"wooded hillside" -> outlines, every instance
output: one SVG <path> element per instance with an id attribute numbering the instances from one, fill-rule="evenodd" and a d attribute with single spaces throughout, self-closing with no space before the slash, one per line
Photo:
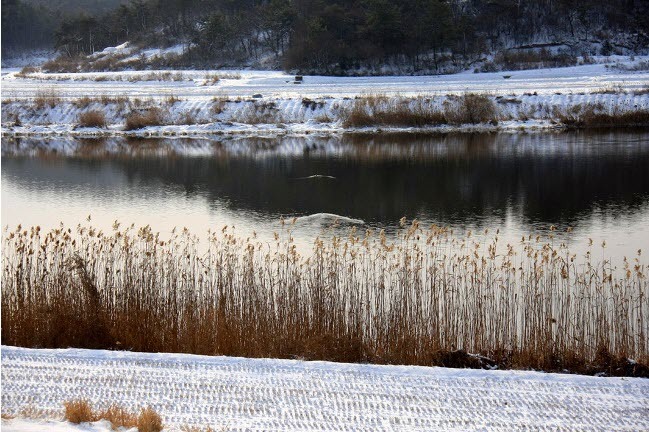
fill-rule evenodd
<path id="1" fill-rule="evenodd" d="M 330 73 L 391 65 L 406 65 L 412 70 L 437 70 L 441 63 L 465 65 L 484 53 L 496 53 L 512 47 L 547 47 L 548 61 L 555 61 L 559 48 L 574 55 L 584 55 L 638 52 L 649 49 L 649 2 L 640 0 L 426 0 L 141 0 L 102 2 L 96 0 L 72 1 L 47 2 L 40 0 L 2 0 L 2 54 L 34 47 L 53 46 L 69 57 L 84 55 L 128 41 L 146 46 L 163 47 L 183 43 L 186 47 L 181 57 L 174 60 L 173 67 L 226 67 L 265 62 L 273 67 Z M 106 12 L 107 3 L 116 6 Z"/>

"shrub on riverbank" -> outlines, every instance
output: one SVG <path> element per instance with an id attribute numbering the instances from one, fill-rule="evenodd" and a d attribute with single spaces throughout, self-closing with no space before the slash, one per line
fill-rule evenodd
<path id="1" fill-rule="evenodd" d="M 91 111 L 86 111 L 80 114 L 78 120 L 80 127 L 93 127 L 102 128 L 106 127 L 106 119 L 104 113 L 98 110 L 89 110 Z"/>
<path id="2" fill-rule="evenodd" d="M 456 125 L 486 123 L 497 123 L 498 119 L 498 111 L 492 99 L 488 95 L 468 93 L 461 96 L 452 96 L 444 103 L 444 114 L 448 123 Z"/>
<path id="3" fill-rule="evenodd" d="M 418 98 L 390 98 L 380 95 L 371 95 L 355 99 L 351 109 L 342 113 L 341 120 L 345 127 L 387 126 L 420 127 L 445 124 L 446 120 L 443 113 L 429 104 L 430 99 Z"/>
<path id="4" fill-rule="evenodd" d="M 643 109 L 624 111 L 620 110 L 606 111 L 601 104 L 584 104 L 562 109 L 555 108 L 553 115 L 559 122 L 568 127 L 581 128 L 612 127 L 626 127 L 649 126 L 649 110 Z"/>
<path id="5" fill-rule="evenodd" d="M 626 100 L 630 95 L 622 94 L 603 98 L 598 96 L 615 89 L 600 89 L 594 98 L 597 102 L 590 102 L 592 96 L 584 94 L 562 98 L 557 104 L 549 98 L 531 94 L 506 97 L 472 93 L 434 97 L 419 96 L 411 97 L 372 95 L 329 102 L 324 99 L 316 101 L 306 99 L 298 100 L 234 99 L 216 98 L 207 103 L 191 104 L 172 95 L 161 100 L 118 97 L 84 97 L 68 101 L 64 100 L 55 92 L 44 91 L 31 101 L 3 100 L 2 121 L 8 124 L 20 118 L 23 129 L 16 131 L 9 129 L 7 133 L 31 134 L 34 126 L 60 126 L 62 121 L 74 127 L 72 118 L 82 125 L 100 123 L 82 121 L 82 116 L 91 115 L 89 110 L 104 113 L 106 123 L 113 125 L 124 124 L 127 132 L 151 126 L 221 123 L 216 129 L 226 128 L 235 123 L 254 125 L 274 125 L 281 128 L 314 122 L 330 123 L 334 128 L 358 132 L 358 128 L 409 128 L 434 131 L 437 126 L 450 125 L 455 129 L 476 130 L 476 124 L 494 131 L 502 120 L 507 122 L 505 128 L 510 129 L 517 125 L 521 127 L 552 127 L 557 125 L 567 128 L 587 128 L 645 126 L 649 125 L 649 110 L 643 107 L 642 97 L 632 108 Z M 167 130 L 168 134 L 181 133 L 177 130 Z M 161 105 L 168 109 L 164 112 L 160 109 Z M 535 121 L 532 125 L 521 122 Z"/>
<path id="6" fill-rule="evenodd" d="M 47 108 L 51 109 L 55 107 L 62 102 L 61 96 L 56 90 L 52 89 L 45 89 L 37 92 L 33 100 L 34 108 L 41 110 L 47 107 Z"/>
<path id="7" fill-rule="evenodd" d="M 418 97 L 413 98 L 390 97 L 379 95 L 372 95 L 357 98 L 349 110 L 343 110 L 341 114 L 341 121 L 345 127 L 389 126 L 398 127 L 424 127 L 451 124 L 456 125 L 485 123 L 498 121 L 498 110 L 491 98 L 485 95 L 470 93 L 460 96 L 450 95 L 441 106 L 437 106 L 431 98 Z"/>
<path id="8" fill-rule="evenodd" d="M 127 131 L 140 129 L 151 126 L 159 126 L 163 124 L 162 114 L 159 108 L 151 108 L 141 111 L 134 111 L 128 114 L 125 120 L 125 128 Z"/>

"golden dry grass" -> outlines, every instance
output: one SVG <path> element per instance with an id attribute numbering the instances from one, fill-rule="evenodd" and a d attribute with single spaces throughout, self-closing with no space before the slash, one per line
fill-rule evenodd
<path id="1" fill-rule="evenodd" d="M 76 400 L 72 401 L 64 402 L 64 419 L 75 424 L 91 422 L 97 421 L 97 418 L 92 408 L 87 400 Z"/>
<path id="2" fill-rule="evenodd" d="M 128 114 L 125 120 L 125 129 L 130 131 L 140 129 L 151 126 L 158 126 L 163 124 L 162 113 L 159 108 L 149 108 L 144 110 L 134 111 Z"/>
<path id="3" fill-rule="evenodd" d="M 79 62 L 82 60 L 79 58 L 73 58 L 63 55 L 61 55 L 56 58 L 46 61 L 42 66 L 42 70 L 45 72 L 56 73 L 71 72 L 75 72 L 79 71 Z"/>
<path id="4" fill-rule="evenodd" d="M 432 107 L 427 99 L 421 98 L 389 98 L 383 95 L 370 95 L 357 98 L 350 109 L 342 113 L 342 119 L 344 127 L 390 126 L 417 127 L 445 124 L 446 120 L 442 112 Z"/>
<path id="5" fill-rule="evenodd" d="M 152 408 L 148 407 L 143 409 L 142 409 L 137 419 L 137 427 L 139 432 L 160 432 L 163 428 L 162 419 Z"/>
<path id="6" fill-rule="evenodd" d="M 422 228 L 415 221 L 390 239 L 383 233 L 350 231 L 346 236 L 316 241 L 307 257 L 299 254 L 291 236 L 289 223 L 272 243 L 240 238 L 230 229 L 211 233 L 202 241 L 185 229 L 164 240 L 149 227 L 120 229 L 107 233 L 91 227 L 59 228 L 46 233 L 36 227 L 5 232 L 3 249 L 2 342 L 16 346 L 106 348 L 153 352 L 170 352 L 381 363 L 475 366 L 457 350 L 486 355 L 504 366 L 589 373 L 598 358 L 649 360 L 647 341 L 649 306 L 646 295 L 649 285 L 641 255 L 625 259 L 622 267 L 614 268 L 609 261 L 594 262 L 591 252 L 579 258 L 551 237 L 525 237 L 518 244 L 500 245 L 497 234 L 480 241 L 439 227 Z"/>
<path id="7" fill-rule="evenodd" d="M 34 105 L 36 109 L 42 109 L 46 107 L 53 108 L 62 102 L 60 95 L 56 90 L 52 89 L 45 89 L 37 92 L 33 100 Z"/>
<path id="8" fill-rule="evenodd" d="M 644 109 L 630 110 L 629 111 L 616 109 L 609 111 L 601 104 L 591 103 L 586 104 L 579 104 L 563 109 L 556 107 L 553 110 L 553 117 L 557 119 L 560 123 L 568 127 L 579 128 L 616 127 L 641 127 L 649 125 L 649 110 Z"/>
<path id="9" fill-rule="evenodd" d="M 103 410 L 95 410 L 87 400 L 72 400 L 64 403 L 64 419 L 75 424 L 94 422 L 101 420 L 106 420 L 110 422 L 113 429 L 124 428 L 130 429 L 136 427 L 139 432 L 160 432 L 163 428 L 162 420 L 158 413 L 150 407 L 144 408 L 137 415 L 118 405 L 114 404 Z"/>
<path id="10" fill-rule="evenodd" d="M 79 125 L 83 127 L 93 127 L 102 128 L 106 127 L 107 122 L 105 116 L 103 112 L 98 110 L 89 110 L 79 114 L 78 121 Z"/>
<path id="11" fill-rule="evenodd" d="M 95 415 L 97 418 L 109 421 L 114 429 L 122 427 L 129 429 L 138 426 L 138 416 L 130 412 L 124 408 L 118 405 L 113 405 Z"/>
<path id="12" fill-rule="evenodd" d="M 489 123 L 494 123 L 498 121 L 498 111 L 496 105 L 489 96 L 480 94 L 468 93 L 461 96 L 449 97 L 444 104 L 444 111 L 445 117 L 448 123 L 457 125 L 468 124 Z"/>
<path id="13" fill-rule="evenodd" d="M 170 106 L 172 106 L 178 102 L 180 102 L 180 99 L 174 95 L 172 94 L 173 95 L 169 95 L 165 100 L 166 104 Z"/>
<path id="14" fill-rule="evenodd" d="M 247 124 L 276 124 L 285 122 L 281 111 L 277 107 L 276 103 L 271 101 L 260 101 L 250 104 L 244 111 L 236 121 Z M 212 107 L 212 114 L 218 114 L 220 104 L 219 102 L 215 102 Z"/>
<path id="15" fill-rule="evenodd" d="M 78 108 L 83 109 L 89 107 L 92 103 L 97 102 L 98 102 L 98 99 L 91 98 L 87 96 L 85 96 L 72 101 L 73 106 L 74 105 Z"/>
<path id="16" fill-rule="evenodd" d="M 342 111 L 341 116 L 342 123 L 346 127 L 386 126 L 405 127 L 422 127 L 449 124 L 459 125 L 498 122 L 498 110 L 494 102 L 489 96 L 469 93 L 461 96 L 449 96 L 440 107 L 436 107 L 431 98 L 419 97 L 412 98 L 392 97 L 381 95 L 371 95 L 357 98 L 350 109 Z"/>

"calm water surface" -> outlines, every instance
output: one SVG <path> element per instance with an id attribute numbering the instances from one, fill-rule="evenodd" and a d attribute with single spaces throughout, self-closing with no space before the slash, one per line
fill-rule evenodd
<path id="1" fill-rule="evenodd" d="M 44 140 L 2 140 L 2 225 L 12 227 L 18 224 L 51 227 L 63 222 L 68 225 L 83 223 L 90 214 L 94 225 L 109 228 L 114 220 L 150 226 L 164 234 L 176 226 L 185 226 L 198 234 L 232 224 L 243 236 L 254 232 L 269 236 L 280 227 L 280 217 L 300 217 L 294 228 L 299 244 L 307 246 L 331 224 L 334 218 L 325 214 L 350 218 L 350 222 L 394 231 L 401 217 L 478 232 L 499 229 L 505 240 L 516 241 L 523 234 L 547 232 L 553 224 L 575 252 L 584 249 L 590 237 L 598 244 L 607 240 L 607 256 L 635 255 L 636 249 L 649 247 L 649 132 L 635 132 L 446 135 L 430 137 L 406 136 L 319 138 L 240 139 L 127 141 L 123 139 L 79 141 L 63 138 Z"/>

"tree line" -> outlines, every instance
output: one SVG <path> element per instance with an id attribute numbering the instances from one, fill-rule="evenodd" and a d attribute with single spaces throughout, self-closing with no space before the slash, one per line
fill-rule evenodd
<path id="1" fill-rule="evenodd" d="M 558 42 L 604 41 L 611 50 L 610 39 L 623 32 L 628 37 L 614 42 L 629 50 L 646 49 L 649 32 L 649 2 L 642 0 L 477 0 L 125 0 L 108 11 L 90 7 L 80 12 L 71 12 L 70 0 L 66 0 L 67 10 L 53 10 L 41 0 L 2 0 L 2 50 L 52 45 L 66 56 L 72 57 L 87 54 L 128 41 L 154 46 L 166 46 L 181 43 L 186 44 L 182 60 L 184 66 L 232 66 L 269 61 L 285 68 L 307 71 L 333 72 L 390 64 L 409 65 L 413 70 L 437 68 L 441 61 L 466 64 L 471 58 L 508 47 Z"/>

